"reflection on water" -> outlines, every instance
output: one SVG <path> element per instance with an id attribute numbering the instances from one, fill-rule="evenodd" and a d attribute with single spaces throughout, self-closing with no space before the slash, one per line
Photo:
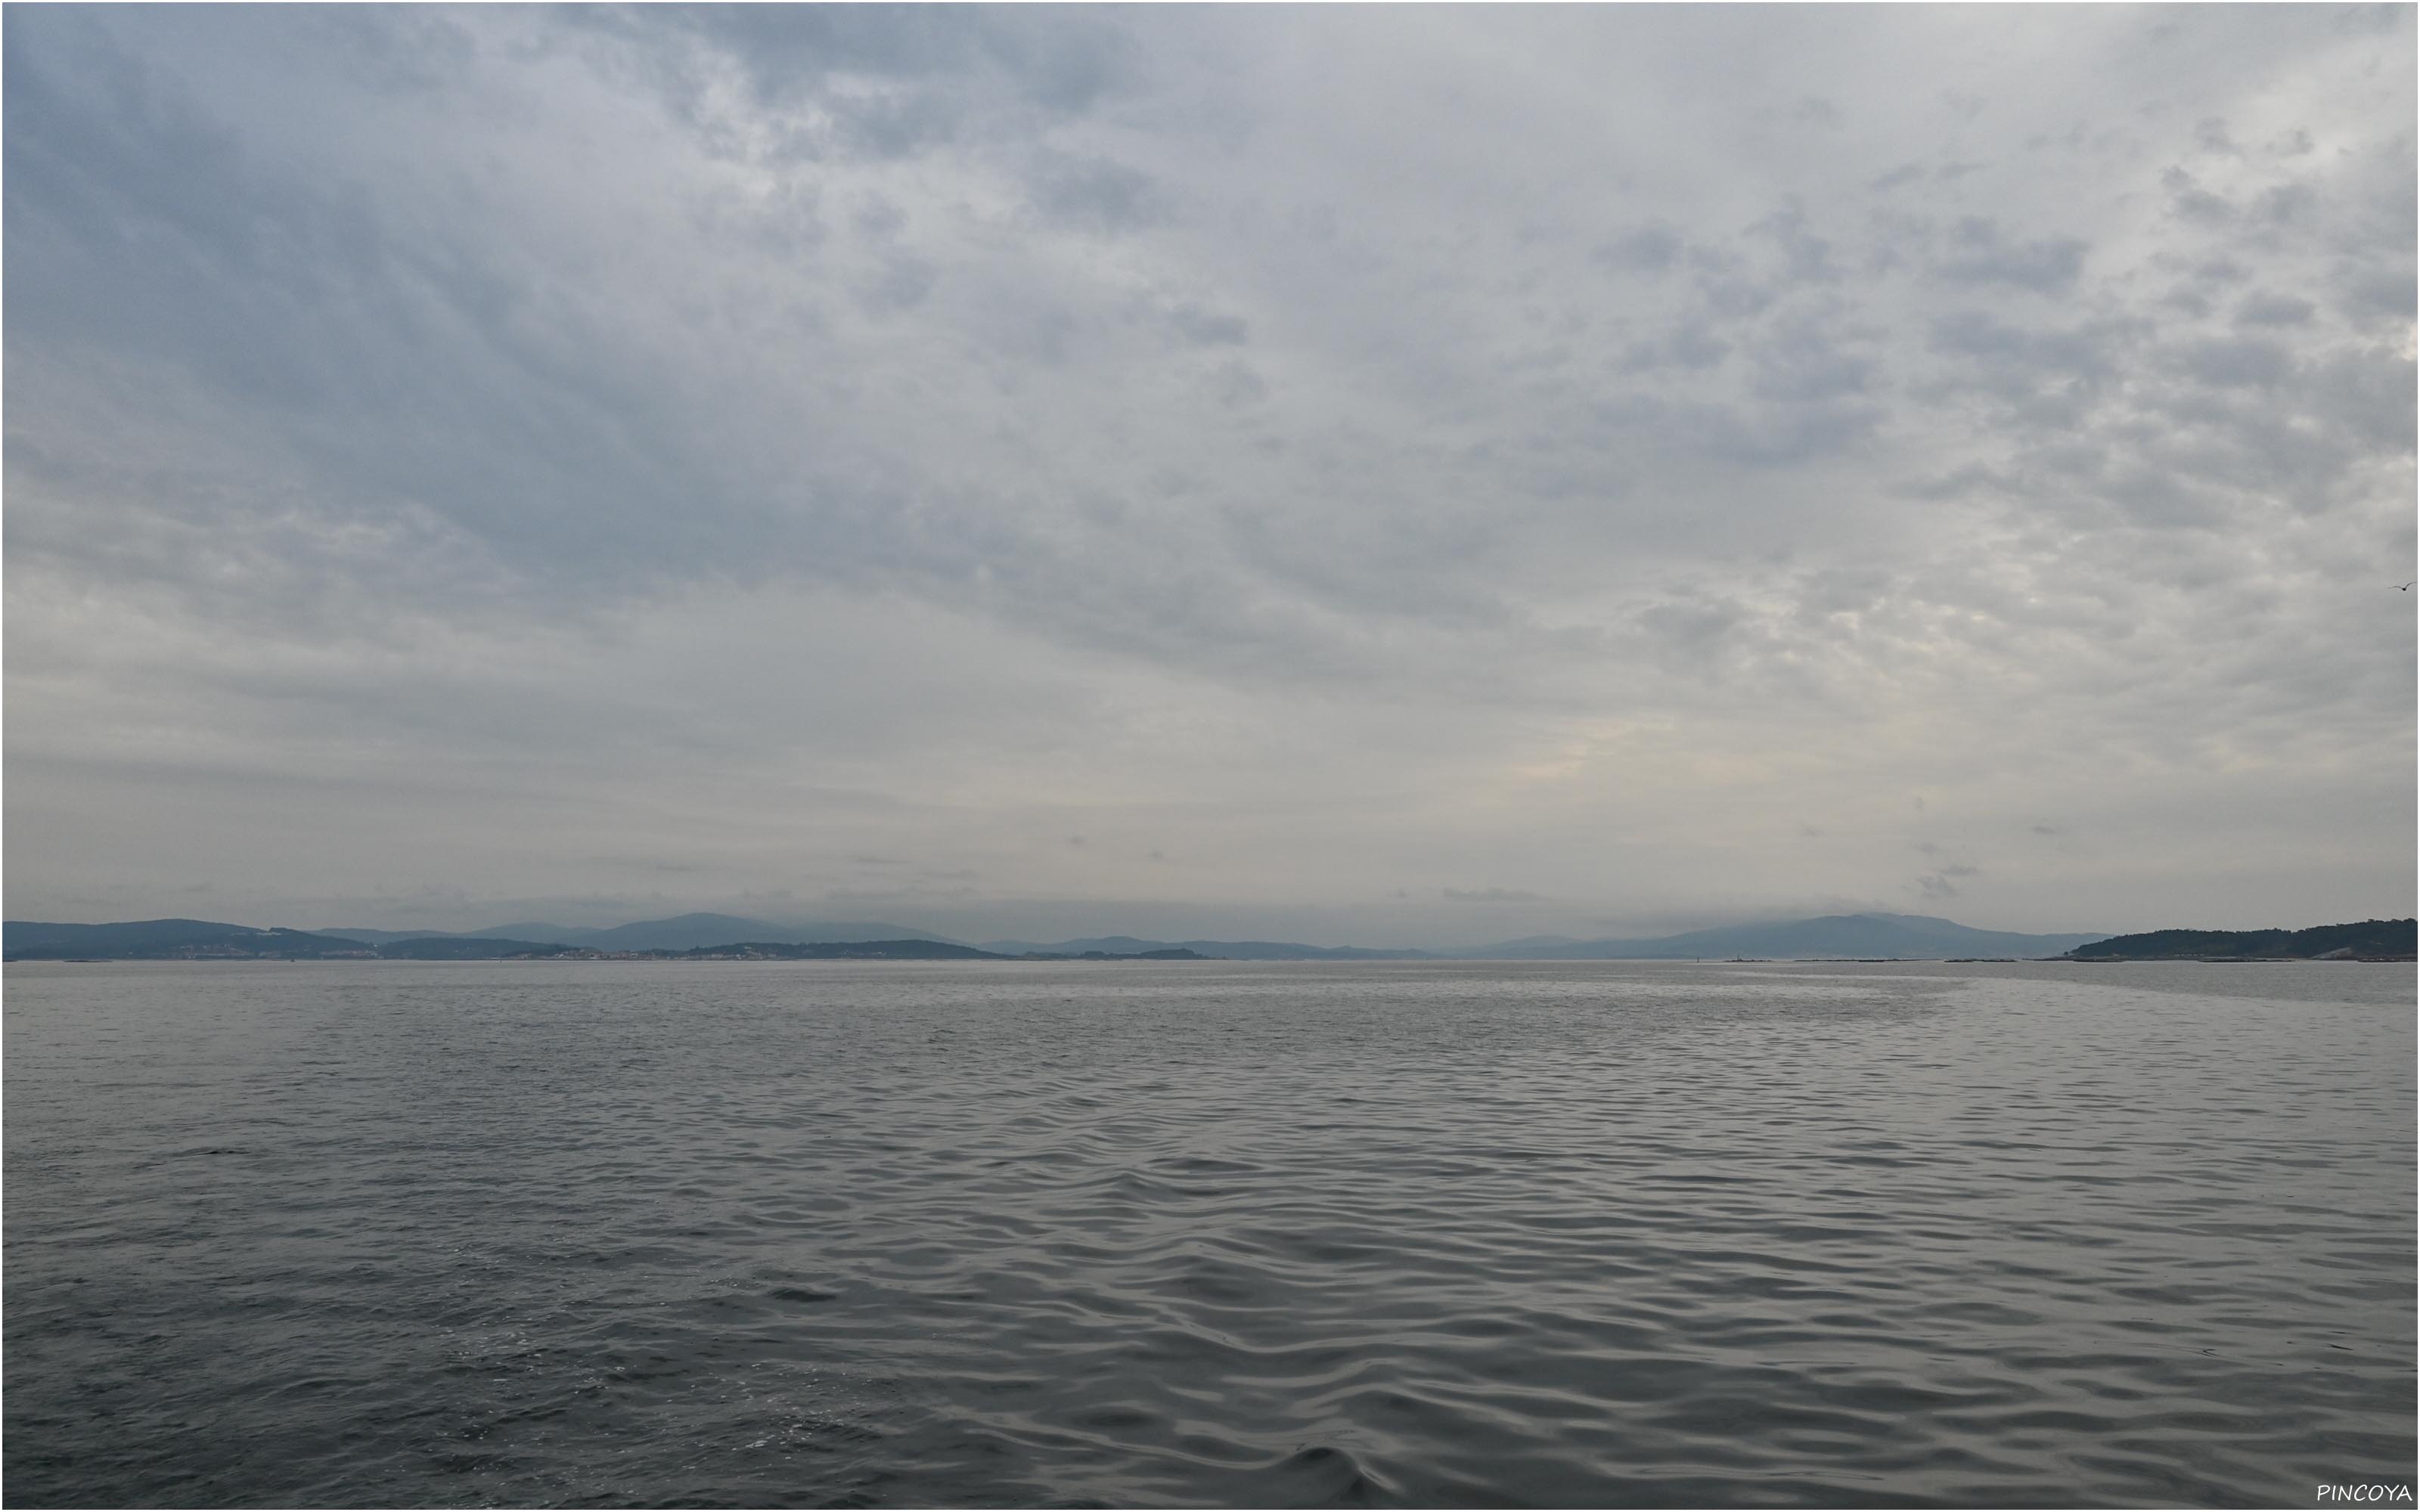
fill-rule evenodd
<path id="1" fill-rule="evenodd" d="M 2317 1483 L 2411 1478 L 2414 1450 L 2413 990 L 2409 967 L 999 964 L 378 964 L 11 967 L 7 1000 L 5 1489 L 15 1504 L 2308 1504 Z"/>

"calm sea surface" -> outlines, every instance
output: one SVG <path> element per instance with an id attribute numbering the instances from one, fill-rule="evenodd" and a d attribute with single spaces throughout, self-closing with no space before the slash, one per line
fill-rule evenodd
<path id="1" fill-rule="evenodd" d="M 12 966 L 6 975 L 5 1494 L 9 1504 L 2312 1504 L 2318 1484 L 2412 1480 L 2414 1458 L 2414 975 L 2408 965 L 1812 966 L 396 963 Z"/>

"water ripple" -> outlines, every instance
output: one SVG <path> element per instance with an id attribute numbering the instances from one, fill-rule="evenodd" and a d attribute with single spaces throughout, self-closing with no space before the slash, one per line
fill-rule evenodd
<path id="1" fill-rule="evenodd" d="M 12 967 L 7 1009 L 6 1489 L 22 1504 L 2304 1504 L 2318 1483 L 2412 1478 L 2414 1447 L 2412 977 L 2390 967 L 992 966 L 988 964 L 380 964 Z"/>

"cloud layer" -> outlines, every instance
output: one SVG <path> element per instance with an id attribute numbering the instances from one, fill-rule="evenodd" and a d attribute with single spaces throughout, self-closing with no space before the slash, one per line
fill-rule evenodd
<path id="1" fill-rule="evenodd" d="M 1765 909 L 1877 904 L 2036 929 L 2302 924 L 2412 906 L 2413 572 L 2414 44 L 2410 8 L 15 8 L 6 16 L 8 906 L 11 916 L 482 923 L 509 903 L 596 918 L 706 903 L 1023 933 L 1233 921 L 1374 940 L 1655 928 Z"/>

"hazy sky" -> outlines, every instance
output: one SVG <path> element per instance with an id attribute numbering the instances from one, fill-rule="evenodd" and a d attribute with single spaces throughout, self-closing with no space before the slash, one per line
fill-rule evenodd
<path id="1" fill-rule="evenodd" d="M 10 6 L 6 12 L 6 907 L 10 918 L 466 927 L 526 918 L 599 923 L 699 907 L 1037 936 L 1112 931 L 1422 943 L 1664 930 L 1759 913 L 1876 907 L 2028 931 L 2319 923 L 2414 907 L 2414 12 L 2411 7 L 394 10 Z"/>

